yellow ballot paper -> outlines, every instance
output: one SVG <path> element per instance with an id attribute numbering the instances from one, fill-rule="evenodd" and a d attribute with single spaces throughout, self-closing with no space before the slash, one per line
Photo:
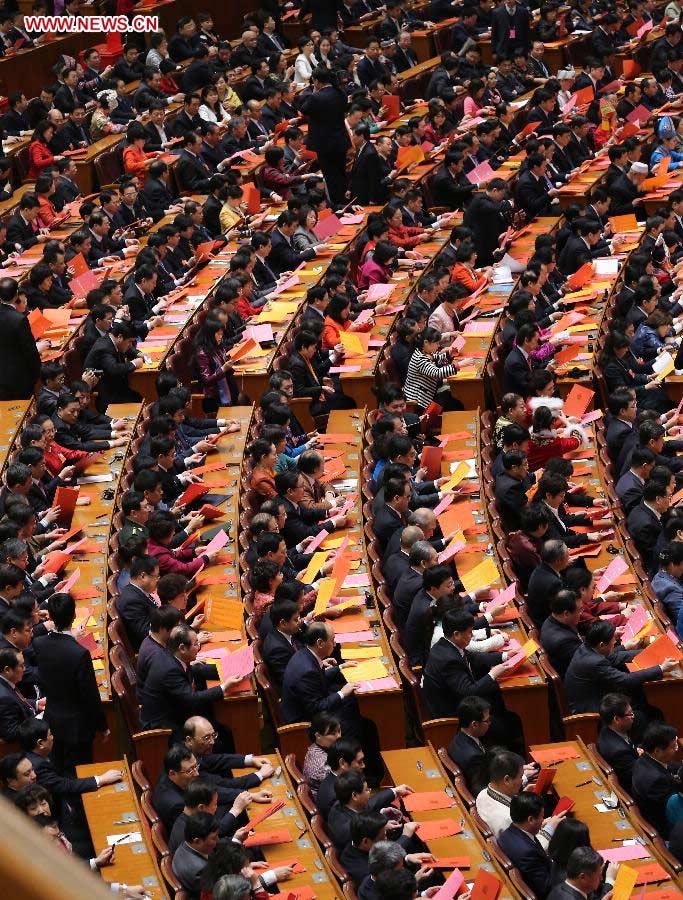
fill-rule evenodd
<path id="1" fill-rule="evenodd" d="M 499 574 L 498 569 L 493 559 L 489 557 L 468 572 L 461 574 L 461 581 L 466 592 L 471 593 L 481 588 L 486 588 L 499 579 Z"/>
<path id="2" fill-rule="evenodd" d="M 539 650 L 539 645 L 533 640 L 531 639 L 524 643 L 524 644 L 521 648 L 525 655 L 527 659 Z"/>
<path id="3" fill-rule="evenodd" d="M 364 598 L 360 596 L 353 596 L 336 605 L 332 608 L 337 611 L 344 611 L 355 608 L 360 608 L 364 602 Z"/>
<path id="4" fill-rule="evenodd" d="M 314 615 L 320 615 L 326 610 L 333 595 L 335 587 L 335 580 L 327 578 L 320 581 L 314 608 L 313 611 Z"/>
<path id="5" fill-rule="evenodd" d="M 321 546 L 328 550 L 335 549 L 339 548 L 344 542 L 346 538 L 342 536 L 343 537 L 333 537 L 325 538 Z M 348 549 L 353 549 L 349 547 Z"/>
<path id="6" fill-rule="evenodd" d="M 304 584 L 311 584 L 327 559 L 327 552 L 315 552 L 306 569 L 301 579 Z"/>
<path id="7" fill-rule="evenodd" d="M 351 682 L 356 683 L 368 680 L 378 679 L 388 676 L 389 672 L 383 662 L 377 659 L 372 659 L 367 661 L 361 662 L 355 666 L 351 666 L 342 670 L 342 672 L 347 682 Z"/>
<path id="8" fill-rule="evenodd" d="M 469 474 L 470 468 L 469 464 L 463 461 L 459 463 L 448 482 L 444 483 L 439 489 L 442 493 L 454 488 Z"/>
<path id="9" fill-rule="evenodd" d="M 341 649 L 342 660 L 376 659 L 381 657 L 383 652 L 381 647 L 351 647 L 343 646 Z"/>
<path id="10" fill-rule="evenodd" d="M 631 894 L 636 882 L 638 875 L 637 870 L 623 864 L 621 864 L 617 874 L 613 889 L 612 900 L 629 900 Z"/>
<path id="11" fill-rule="evenodd" d="M 667 376 L 673 372 L 675 367 L 675 360 L 672 358 L 667 361 L 663 367 L 657 374 L 655 381 L 661 381 Z"/>
<path id="12" fill-rule="evenodd" d="M 244 621 L 244 612 L 242 604 L 238 601 L 227 598 L 222 598 L 214 597 L 209 599 L 207 606 L 207 619 L 204 624 L 218 630 L 242 630 Z"/>

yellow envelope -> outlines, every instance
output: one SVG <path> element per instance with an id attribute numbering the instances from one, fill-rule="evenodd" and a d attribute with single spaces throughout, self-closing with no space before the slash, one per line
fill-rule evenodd
<path id="1" fill-rule="evenodd" d="M 637 870 L 623 864 L 621 864 L 618 871 L 614 884 L 612 896 L 613 900 L 629 900 L 638 876 Z"/>
<path id="2" fill-rule="evenodd" d="M 461 580 L 466 592 L 471 593 L 481 588 L 489 587 L 493 583 L 499 579 L 500 575 L 496 564 L 492 558 L 488 557 L 468 572 L 460 575 Z"/>
<path id="3" fill-rule="evenodd" d="M 539 650 L 539 646 L 534 640 L 530 639 L 521 648 L 525 655 L 527 659 Z"/>
<path id="4" fill-rule="evenodd" d="M 227 598 L 211 597 L 207 604 L 207 619 L 204 624 L 216 630 L 235 630 L 242 631 L 244 623 L 244 613 L 242 604 L 238 601 Z"/>
<path id="5" fill-rule="evenodd" d="M 333 579 L 325 578 L 320 582 L 314 608 L 314 615 L 319 615 L 325 611 L 334 592 L 335 586 L 335 582 Z"/>
<path id="6" fill-rule="evenodd" d="M 357 683 L 363 681 L 381 678 L 388 676 L 389 672 L 383 662 L 377 659 L 372 659 L 359 663 L 355 666 L 345 668 L 341 671 L 348 682 Z"/>
<path id="7" fill-rule="evenodd" d="M 569 326 L 567 330 L 571 333 L 575 333 L 588 332 L 597 329 L 598 325 L 594 322 L 587 322 Z"/>
<path id="8" fill-rule="evenodd" d="M 342 646 L 341 651 L 342 660 L 369 659 L 380 658 L 383 654 L 382 647 L 363 647 L 353 648 L 355 647 Z"/>
<path id="9" fill-rule="evenodd" d="M 464 461 L 459 463 L 448 482 L 442 485 L 439 489 L 442 493 L 454 488 L 470 473 L 470 467 L 467 462 Z"/>
<path id="10" fill-rule="evenodd" d="M 104 671 L 104 661 L 100 659 L 96 659 L 94 660 L 93 661 L 93 667 L 94 671 L 98 672 L 99 671 Z"/>
<path id="11" fill-rule="evenodd" d="M 320 570 L 327 559 L 327 552 L 315 552 L 306 569 L 300 579 L 306 584 L 310 584 Z"/>

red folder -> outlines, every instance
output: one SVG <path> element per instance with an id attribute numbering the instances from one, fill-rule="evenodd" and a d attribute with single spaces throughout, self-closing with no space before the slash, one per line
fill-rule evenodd
<path id="1" fill-rule="evenodd" d="M 65 527 L 70 528 L 79 494 L 79 487 L 73 488 L 59 486 L 56 491 L 53 503 L 53 508 L 60 507 L 60 513 L 58 523 L 61 527 Z"/>
<path id="2" fill-rule="evenodd" d="M 539 795 L 543 795 L 553 782 L 556 774 L 556 769 L 544 768 L 539 773 L 538 777 L 532 788 L 533 792 Z"/>
<path id="3" fill-rule="evenodd" d="M 386 110 L 386 119 L 389 121 L 396 119 L 400 116 L 400 97 L 392 94 L 387 94 L 382 97 L 382 105 Z"/>
<path id="4" fill-rule="evenodd" d="M 439 478 L 441 474 L 441 463 L 443 455 L 443 450 L 441 447 L 425 446 L 422 451 L 420 467 L 427 467 L 427 480 L 433 481 Z"/>

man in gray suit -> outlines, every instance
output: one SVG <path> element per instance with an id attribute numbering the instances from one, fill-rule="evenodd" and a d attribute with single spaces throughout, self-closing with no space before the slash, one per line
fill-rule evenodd
<path id="1" fill-rule="evenodd" d="M 552 889 L 547 900 L 584 900 L 584 898 L 599 898 L 612 889 L 614 878 L 614 864 L 608 867 L 605 881 L 603 885 L 602 873 L 604 861 L 600 854 L 590 847 L 577 847 L 572 852 L 567 860 L 566 878 Z"/>
<path id="2" fill-rule="evenodd" d="M 173 872 L 192 897 L 198 897 L 200 893 L 200 879 L 209 857 L 217 844 L 219 827 L 217 819 L 207 812 L 197 812 L 186 819 L 184 840 L 179 846 L 173 856 L 172 865 Z"/>

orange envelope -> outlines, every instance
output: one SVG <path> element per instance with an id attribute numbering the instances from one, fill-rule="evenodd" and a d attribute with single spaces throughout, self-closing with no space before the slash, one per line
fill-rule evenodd
<path id="1" fill-rule="evenodd" d="M 453 504 L 437 517 L 442 532 L 445 536 L 449 535 L 458 530 L 473 527 L 475 523 L 473 517 L 472 504 L 467 499 L 465 501 Z"/>
<path id="2" fill-rule="evenodd" d="M 577 105 L 581 105 L 592 102 L 595 98 L 594 90 L 592 86 L 588 86 L 575 92 L 572 96 L 575 96 Z"/>
<path id="3" fill-rule="evenodd" d="M 30 312 L 27 318 L 30 326 L 31 332 L 35 340 L 38 341 L 51 326 L 50 322 L 42 313 L 40 309 L 36 308 Z"/>
<path id="4" fill-rule="evenodd" d="M 427 467 L 427 480 L 434 480 L 440 477 L 441 473 L 441 462 L 443 455 L 443 449 L 440 447 L 426 446 L 423 449 L 420 462 L 420 467 Z"/>
<path id="5" fill-rule="evenodd" d="M 581 754 L 570 745 L 558 744 L 548 748 L 542 747 L 535 748 L 531 746 L 531 755 L 533 759 L 541 765 L 546 765 L 567 760 L 580 758 Z"/>
<path id="6" fill-rule="evenodd" d="M 593 278 L 594 270 L 593 264 L 589 262 L 580 267 L 580 268 L 567 279 L 567 285 L 572 289 L 579 289 L 589 282 Z"/>
<path id="7" fill-rule="evenodd" d="M 595 392 L 576 383 L 572 388 L 568 396 L 565 401 L 563 410 L 565 416 L 580 417 L 585 414 L 595 394 Z"/>
<path id="8" fill-rule="evenodd" d="M 636 885 L 645 884 L 669 880 L 669 876 L 665 869 L 658 863 L 654 862 L 642 866 L 637 869 L 637 873 Z"/>
<path id="9" fill-rule="evenodd" d="M 634 60 L 624 59 L 622 63 L 623 77 L 627 80 L 631 80 L 640 74 L 641 68 L 639 64 Z"/>
<path id="10" fill-rule="evenodd" d="M 438 819 L 421 822 L 417 831 L 418 836 L 427 843 L 429 840 L 443 838 L 456 835 L 463 831 L 463 827 L 459 823 L 454 820 L 448 819 Z"/>
<path id="11" fill-rule="evenodd" d="M 403 804 L 406 810 L 410 812 L 451 808 L 454 804 L 454 800 L 444 791 L 426 792 L 417 792 L 407 795 L 403 799 Z"/>
<path id="12" fill-rule="evenodd" d="M 471 863 L 470 857 L 460 857 L 455 856 L 451 857 L 440 857 L 430 863 L 430 868 L 441 869 L 465 869 L 470 868 Z"/>
<path id="13" fill-rule="evenodd" d="M 55 328 L 68 326 L 72 312 L 66 308 L 60 308 L 52 309 L 46 308 L 43 312 L 44 317 L 50 322 L 50 328 Z"/>
<path id="14" fill-rule="evenodd" d="M 400 116 L 400 97 L 397 95 L 389 94 L 385 94 L 381 99 L 382 106 L 386 109 L 386 119 L 389 121 L 396 119 Z"/>
<path id="15" fill-rule="evenodd" d="M 563 365 L 569 362 L 578 356 L 581 352 L 581 347 L 575 344 L 555 353 L 553 360 L 558 365 Z"/>
<path id="16" fill-rule="evenodd" d="M 267 846 L 291 842 L 292 838 L 288 828 L 280 828 L 249 835 L 243 842 L 244 847 L 263 846 Z"/>
<path id="17" fill-rule="evenodd" d="M 678 659 L 682 658 L 681 654 L 677 647 L 668 636 L 667 634 L 662 634 L 650 644 L 633 659 L 629 666 L 636 670 L 640 670 L 657 665 L 668 658 Z"/>
<path id="18" fill-rule="evenodd" d="M 56 491 L 53 503 L 53 508 L 60 507 L 60 513 L 58 523 L 63 527 L 70 527 L 79 493 L 79 487 L 73 488 L 59 486 Z"/>
<path id="19" fill-rule="evenodd" d="M 259 344 L 251 338 L 249 338 L 229 351 L 229 355 L 233 362 L 235 362 L 246 357 L 254 350 L 259 348 Z"/>
<path id="20" fill-rule="evenodd" d="M 242 202 L 246 205 L 247 211 L 250 215 L 254 215 L 258 213 L 260 208 L 261 198 L 260 192 L 256 186 L 251 182 L 245 182 L 242 186 L 243 193 Z"/>
<path id="21" fill-rule="evenodd" d="M 425 156 L 420 146 L 414 145 L 416 146 L 399 147 L 397 154 L 396 167 L 398 170 L 405 168 L 414 163 L 418 163 L 424 160 Z"/>
<path id="22" fill-rule="evenodd" d="M 500 894 L 503 886 L 501 881 L 495 876 L 488 872 L 484 868 L 479 868 L 475 881 L 471 891 L 470 900 L 496 900 Z"/>
<path id="23" fill-rule="evenodd" d="M 637 231 L 639 228 L 636 218 L 634 214 L 629 214 L 627 215 L 623 215 L 611 217 L 608 220 L 612 227 L 613 231 L 616 233 Z"/>

